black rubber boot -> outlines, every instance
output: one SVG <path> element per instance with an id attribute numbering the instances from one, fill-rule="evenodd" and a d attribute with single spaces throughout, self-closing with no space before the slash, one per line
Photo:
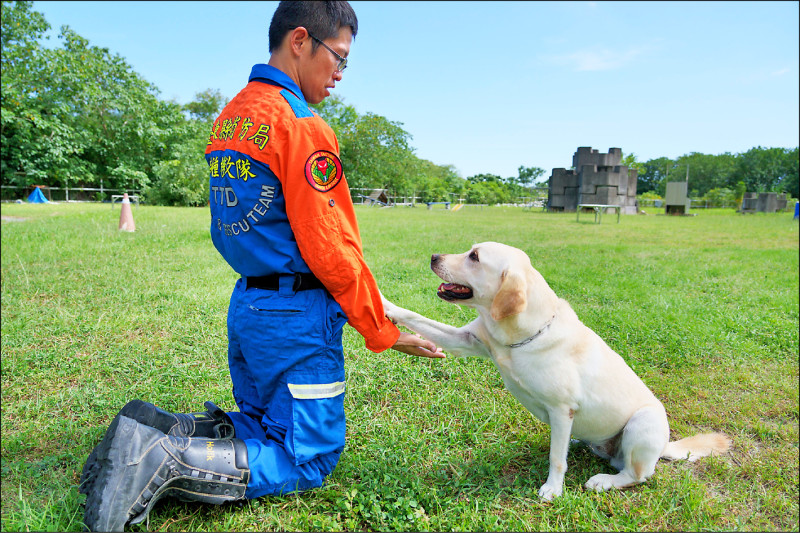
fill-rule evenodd
<path id="1" fill-rule="evenodd" d="M 153 404 L 136 399 L 129 402 L 120 410 L 119 414 L 159 430 L 168 435 L 183 437 L 201 437 L 219 439 L 231 438 L 235 435 L 233 425 L 227 414 L 212 402 L 206 401 L 204 405 L 208 411 L 201 413 L 173 413 L 160 409 Z"/>
<path id="2" fill-rule="evenodd" d="M 169 436 L 160 431 L 119 414 L 109 437 L 97 449 L 97 473 L 86 487 L 86 495 L 84 522 L 89 531 L 123 531 L 126 524 L 135 524 L 144 520 L 156 502 L 167 495 L 186 501 L 197 501 L 216 504 L 243 499 L 250 476 L 246 445 L 240 439 L 222 439 L 188 438 Z"/>
<path id="3" fill-rule="evenodd" d="M 118 416 L 125 416 L 145 425 L 152 427 L 168 435 L 183 437 L 200 437 L 220 439 L 228 439 L 234 437 L 234 427 L 228 415 L 211 401 L 204 402 L 207 412 L 186 414 L 180 413 L 171 413 L 157 407 L 153 404 L 136 399 L 129 402 L 121 409 L 110 425 L 102 441 L 89 455 L 81 473 L 79 491 L 85 494 L 85 486 L 91 483 L 91 477 L 96 474 L 97 464 L 97 451 L 100 447 L 107 446 L 106 442 L 116 427 Z"/>

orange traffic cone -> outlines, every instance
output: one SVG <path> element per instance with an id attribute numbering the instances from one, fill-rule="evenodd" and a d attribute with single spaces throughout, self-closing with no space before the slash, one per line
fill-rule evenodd
<path id="1" fill-rule="evenodd" d="M 133 219 L 130 201 L 127 193 L 124 193 L 121 205 L 121 209 L 119 225 L 119 230 L 122 231 L 135 232 L 135 224 Z"/>

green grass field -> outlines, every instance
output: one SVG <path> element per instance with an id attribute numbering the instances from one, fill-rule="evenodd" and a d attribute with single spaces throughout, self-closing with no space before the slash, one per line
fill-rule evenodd
<path id="1" fill-rule="evenodd" d="M 557 294 L 570 302 L 581 319 L 617 350 L 666 405 L 674 439 L 705 431 L 722 431 L 734 440 L 731 453 L 695 462 L 660 462 L 650 482 L 625 491 L 591 494 L 581 487 L 591 475 L 613 469 L 580 446 L 570 449 L 564 496 L 546 504 L 536 494 L 547 477 L 549 428 L 532 417 L 505 389 L 491 362 L 477 359 L 424 360 L 393 352 L 371 354 L 356 331 L 346 328 L 348 442 L 343 456 L 326 486 L 301 495 L 273 497 L 218 507 L 167 500 L 158 504 L 148 520 L 133 530 L 181 531 L 360 530 L 504 531 L 545 530 L 797 531 L 798 521 L 798 223 L 788 214 L 742 216 L 731 211 L 699 211 L 696 217 L 637 216 L 605 217 L 599 226 L 588 216 L 538 213 L 516 208 L 465 208 L 457 212 L 419 208 L 373 209 L 357 207 L 366 257 L 388 299 L 440 321 L 460 326 L 474 318 L 472 312 L 441 301 L 434 295 L 439 280 L 428 268 L 431 253 L 465 251 L 474 243 L 494 239 L 523 249 Z M 117 232 L 120 209 L 98 204 L 2 205 L 2 531 L 80 531 L 83 509 L 77 485 L 83 462 L 120 406 L 139 397 L 172 411 L 200 411 L 204 399 L 233 410 L 227 366 L 225 316 L 235 274 L 215 252 L 208 233 L 208 209 L 134 206 L 136 233 Z"/>

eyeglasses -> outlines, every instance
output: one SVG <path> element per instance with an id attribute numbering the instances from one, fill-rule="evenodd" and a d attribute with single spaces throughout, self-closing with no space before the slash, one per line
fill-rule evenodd
<path id="1" fill-rule="evenodd" d="M 347 66 L 347 58 L 343 57 L 336 52 L 328 46 L 321 40 L 316 37 L 309 32 L 308 35 L 328 50 L 338 58 L 339 62 L 337 66 L 337 71 L 342 72 Z"/>

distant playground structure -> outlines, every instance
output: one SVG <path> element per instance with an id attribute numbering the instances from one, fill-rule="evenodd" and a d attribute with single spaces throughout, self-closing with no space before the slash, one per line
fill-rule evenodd
<path id="1" fill-rule="evenodd" d="M 362 204 L 370 206 L 375 206 L 379 205 L 384 207 L 393 205 L 393 203 L 387 194 L 387 189 L 356 189 L 361 192 L 354 192 L 354 196 L 360 199 Z"/>

